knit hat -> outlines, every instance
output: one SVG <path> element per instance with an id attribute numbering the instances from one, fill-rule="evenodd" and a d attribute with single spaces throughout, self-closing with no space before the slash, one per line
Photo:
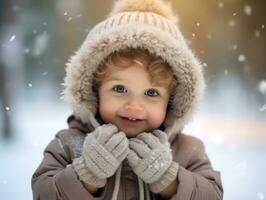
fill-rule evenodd
<path id="1" fill-rule="evenodd" d="M 147 50 L 150 54 L 160 57 L 171 66 L 172 70 L 177 82 L 172 101 L 170 103 L 169 110 L 163 123 L 167 135 L 172 137 L 181 130 L 184 126 L 192 117 L 203 94 L 205 86 L 202 69 L 201 65 L 188 46 L 178 27 L 177 18 L 173 13 L 170 6 L 164 0 L 121 0 L 116 2 L 109 16 L 103 21 L 98 24 L 91 30 L 80 48 L 67 64 L 63 95 L 64 99 L 71 105 L 75 116 L 80 119 L 83 123 L 89 123 L 96 127 L 100 125 L 95 118 L 98 109 L 97 100 L 97 96 L 92 88 L 93 83 L 94 73 L 107 57 L 114 52 L 124 50 L 130 48 L 139 48 Z"/>

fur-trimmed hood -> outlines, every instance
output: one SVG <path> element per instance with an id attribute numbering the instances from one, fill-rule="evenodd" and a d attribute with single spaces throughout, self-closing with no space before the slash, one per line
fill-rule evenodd
<path id="1" fill-rule="evenodd" d="M 158 2 L 155 0 L 120 0 L 120 6 L 116 5 L 111 15 L 105 20 L 96 25 L 89 33 L 79 50 L 71 58 L 66 68 L 65 87 L 63 92 L 64 98 L 71 106 L 75 116 L 85 123 L 92 124 L 95 128 L 100 125 L 95 116 L 98 108 L 97 101 L 97 96 L 92 88 L 94 73 L 107 56 L 114 52 L 130 48 L 142 48 L 148 50 L 152 55 L 159 56 L 171 66 L 177 82 L 177 86 L 173 95 L 173 99 L 171 102 L 169 111 L 163 124 L 168 135 L 176 135 L 192 117 L 204 92 L 205 85 L 203 75 L 202 67 L 200 63 L 189 48 L 175 21 L 172 15 L 167 16 L 150 10 L 140 9 L 135 8 L 128 11 L 129 3 L 121 6 L 123 2 Z M 168 6 L 163 11 L 167 13 Z"/>

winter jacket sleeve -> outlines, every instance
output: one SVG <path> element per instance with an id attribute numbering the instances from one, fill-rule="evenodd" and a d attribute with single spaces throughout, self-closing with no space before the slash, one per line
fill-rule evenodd
<path id="1" fill-rule="evenodd" d="M 70 155 L 68 147 L 63 142 L 59 136 L 65 133 L 59 132 L 53 140 L 49 143 L 44 152 L 44 157 L 40 165 L 35 172 L 32 177 L 32 183 L 33 199 L 36 200 L 73 200 L 91 200 L 102 199 L 102 196 L 97 198 L 92 196 L 83 186 L 72 167 Z"/>
<path id="2" fill-rule="evenodd" d="M 188 148 L 193 149 L 188 151 L 185 150 L 180 153 L 189 154 L 186 156 L 182 155 L 183 158 L 186 157 L 189 159 L 186 165 L 180 165 L 179 170 L 177 177 L 178 186 L 177 187 L 177 191 L 175 195 L 170 200 L 223 200 L 223 189 L 220 177 L 220 172 L 213 170 L 209 159 L 205 151 L 204 144 L 198 139 L 193 137 L 189 137 L 194 141 L 191 143 L 187 143 Z"/>

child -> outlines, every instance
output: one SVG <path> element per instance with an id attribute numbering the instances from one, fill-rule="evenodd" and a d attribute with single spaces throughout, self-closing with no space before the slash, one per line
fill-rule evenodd
<path id="1" fill-rule="evenodd" d="M 205 86 L 201 66 L 186 44 L 184 39 L 175 23 L 176 19 L 169 6 L 161 0 L 120 0 L 115 4 L 111 16 L 99 24 L 90 32 L 82 46 L 67 66 L 64 95 L 66 101 L 70 103 L 73 109 L 73 115 L 68 118 L 69 129 L 60 131 L 47 147 L 44 153 L 44 159 L 32 177 L 32 187 L 34 199 L 45 199 L 49 200 L 64 199 L 74 200 L 97 199 L 147 199 L 198 200 L 219 200 L 223 198 L 223 190 L 219 172 L 213 169 L 206 153 L 202 142 L 197 138 L 183 134 L 182 129 L 192 116 L 202 95 Z"/>

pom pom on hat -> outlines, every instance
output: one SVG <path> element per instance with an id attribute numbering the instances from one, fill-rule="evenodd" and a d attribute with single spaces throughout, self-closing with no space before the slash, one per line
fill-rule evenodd
<path id="1" fill-rule="evenodd" d="M 166 2 L 166 0 L 117 0 L 114 5 L 112 10 L 110 14 L 110 16 L 114 15 L 121 12 L 131 12 L 135 11 L 146 12 L 150 12 L 155 13 L 159 15 L 167 18 L 175 23 L 178 23 L 178 17 L 175 15 L 169 2 Z"/>

